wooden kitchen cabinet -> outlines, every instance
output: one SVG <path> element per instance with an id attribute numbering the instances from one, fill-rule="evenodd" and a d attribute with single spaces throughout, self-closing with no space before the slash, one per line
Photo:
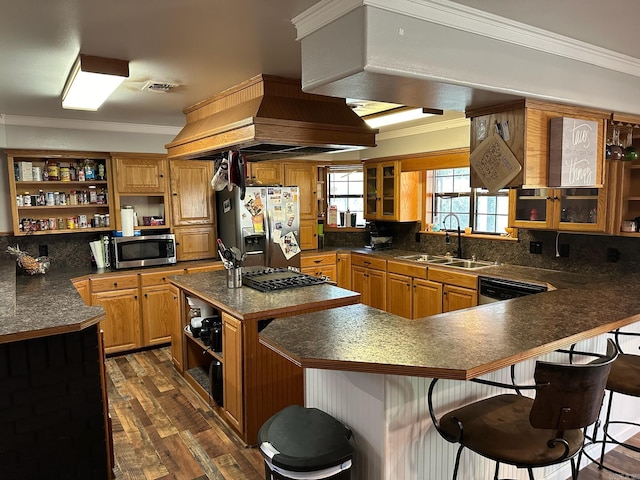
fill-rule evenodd
<path id="1" fill-rule="evenodd" d="M 171 225 L 169 206 L 168 183 L 169 177 L 166 155 L 151 154 L 112 153 L 112 169 L 114 173 L 114 221 L 115 229 L 122 230 L 120 211 L 123 206 L 132 206 L 137 216 L 138 224 L 135 229 L 143 228 L 147 231 L 154 230 L 167 230 Z M 162 225 L 144 225 L 144 217 L 151 217 L 162 220 Z"/>
<path id="2" fill-rule="evenodd" d="M 105 353 L 110 354 L 134 349 L 141 347 L 141 337 L 139 317 L 139 300 L 138 277 L 135 273 L 131 275 L 119 275 L 101 276 L 90 279 L 91 291 L 91 305 L 101 305 L 105 312 L 105 318 L 100 325 L 104 333 Z"/>
<path id="3" fill-rule="evenodd" d="M 242 329 L 242 322 L 235 318 L 223 312 L 222 314 L 223 332 L 223 368 L 224 388 L 223 392 L 224 416 L 238 431 L 242 432 L 244 427 L 243 410 L 243 387 L 242 340 L 243 336 Z"/>
<path id="4" fill-rule="evenodd" d="M 477 291 L 469 288 L 460 287 L 453 285 L 444 285 L 442 292 L 443 303 L 442 304 L 442 311 L 447 312 L 472 307 L 477 305 Z"/>
<path id="5" fill-rule="evenodd" d="M 179 261 L 206 259 L 211 259 L 216 258 L 217 254 L 216 241 L 216 230 L 215 226 L 193 226 L 191 227 L 181 227 L 172 229 L 176 239 L 176 256 Z"/>
<path id="6" fill-rule="evenodd" d="M 317 164 L 306 161 L 301 162 L 283 162 L 284 186 L 298 186 L 299 190 L 299 215 L 300 219 L 299 232 L 300 250 L 312 250 L 318 247 L 317 234 Z"/>
<path id="7" fill-rule="evenodd" d="M 183 329 L 181 318 L 182 316 L 180 298 L 180 292 L 178 288 L 171 283 L 168 288 L 171 295 L 171 303 L 169 307 L 172 311 L 171 316 L 172 320 L 171 327 L 171 353 L 174 366 L 178 372 L 182 373 L 184 370 L 183 345 L 182 339 Z"/>
<path id="8" fill-rule="evenodd" d="M 115 183 L 117 190 L 120 194 L 131 193 L 164 193 L 166 190 L 166 181 L 168 177 L 166 156 L 163 155 L 153 154 L 112 153 L 114 171 L 116 172 Z"/>
<path id="9" fill-rule="evenodd" d="M 277 185 L 282 184 L 282 162 L 276 161 L 264 161 L 260 162 L 249 162 L 248 167 L 248 173 L 249 181 L 264 185 Z"/>
<path id="10" fill-rule="evenodd" d="M 513 227 L 531 229 L 545 229 L 567 231 L 592 232 L 604 232 L 608 230 L 607 213 L 607 188 L 595 188 L 553 189 L 549 188 L 533 189 L 511 189 L 509 193 L 509 225 Z"/>
<path id="11" fill-rule="evenodd" d="M 386 290 L 386 260 L 365 255 L 357 254 L 352 254 L 351 265 L 351 290 L 361 293 L 361 303 L 386 311 L 386 301 L 387 297 Z"/>
<path id="12" fill-rule="evenodd" d="M 175 310 L 173 307 L 173 297 L 170 289 L 170 285 L 153 285 L 151 286 L 141 287 L 141 299 L 142 315 L 141 319 L 142 335 L 142 343 L 146 346 L 150 346 L 164 344 L 171 342 L 171 336 L 172 324 L 175 320 Z"/>
<path id="13" fill-rule="evenodd" d="M 351 289 L 351 253 L 344 253 L 338 252 L 336 255 L 337 277 L 337 286 L 346 289 Z"/>
<path id="14" fill-rule="evenodd" d="M 333 281 L 337 281 L 337 275 L 336 256 L 335 252 L 322 252 L 324 253 L 312 254 L 314 255 L 303 254 L 300 261 L 301 272 L 310 275 L 320 277 L 326 277 Z"/>
<path id="15" fill-rule="evenodd" d="M 402 222 L 415 221 L 419 220 L 418 205 L 418 193 L 419 171 L 403 172 L 401 161 L 397 160 L 390 161 L 365 161 L 364 166 L 364 219 Z"/>
<path id="16" fill-rule="evenodd" d="M 387 265 L 387 311 L 391 313 L 411 319 L 420 318 L 442 312 L 442 284 L 427 280 L 427 268 L 423 265 L 414 265 L 403 262 L 388 260 Z"/>
<path id="17" fill-rule="evenodd" d="M 446 312 L 475 306 L 478 304 L 477 285 L 478 280 L 476 275 L 456 271 L 446 268 L 430 267 L 428 270 L 428 280 L 434 282 L 442 284 L 442 312 Z"/>
<path id="18" fill-rule="evenodd" d="M 597 122 L 599 126 L 597 134 L 598 152 L 604 152 L 606 122 L 610 115 L 608 111 L 552 103 L 533 99 L 524 99 L 497 105 L 467 110 L 465 115 L 471 119 L 470 152 L 472 154 L 486 136 L 495 129 L 497 123 L 508 124 L 509 137 L 504 141 L 523 168 L 506 187 L 538 188 L 548 187 L 549 151 L 549 122 L 552 118 L 563 117 L 578 118 Z M 604 153 L 597 165 L 597 169 L 594 176 L 594 187 L 601 187 L 604 183 Z M 484 187 L 475 170 L 471 167 L 471 187 Z"/>
<path id="19" fill-rule="evenodd" d="M 110 157 L 109 153 L 72 151 L 26 150 L 6 150 L 7 159 L 9 192 L 13 234 L 17 236 L 101 232 L 105 233 L 112 230 L 113 202 L 109 179 L 111 178 Z M 72 165 L 76 172 L 84 166 L 86 161 L 93 165 L 96 178 L 89 180 L 44 180 L 43 172 L 55 164 L 58 172 L 65 167 L 67 174 Z M 109 214 L 110 225 L 91 226 L 91 221 L 96 214 L 104 221 Z M 40 180 L 34 179 L 33 174 L 34 167 L 40 172 Z M 82 215 L 86 221 L 85 227 L 81 227 Z M 90 192 L 96 192 L 94 197 Z"/>

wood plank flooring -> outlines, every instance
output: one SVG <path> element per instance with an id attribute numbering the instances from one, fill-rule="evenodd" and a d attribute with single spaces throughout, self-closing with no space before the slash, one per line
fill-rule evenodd
<path id="1" fill-rule="evenodd" d="M 620 447 L 619 447 L 605 454 L 605 465 L 633 475 L 626 478 L 640 478 L 640 453 Z M 607 471 L 603 469 L 599 469 L 595 464 L 591 463 L 580 471 L 579 480 L 621 480 L 625 478 Z M 640 448 L 640 434 L 637 434 L 627 442 Z"/>
<path id="2" fill-rule="evenodd" d="M 256 448 L 246 448 L 230 429 L 188 385 L 174 369 L 168 347 L 108 358 L 106 362 L 108 394 L 113 427 L 116 480 L 264 480 L 263 459 Z M 607 457 L 611 463 L 632 472 L 640 472 L 640 454 L 619 447 Z M 623 478 L 602 470 L 591 464 L 581 471 L 579 480 L 611 480 Z M 640 447 L 640 433 L 630 441 Z"/>
<path id="3" fill-rule="evenodd" d="M 110 358 L 106 362 L 108 396 L 113 428 L 115 466 L 114 471 L 116 480 L 150 480 L 154 479 L 171 480 L 264 480 L 263 459 L 256 448 L 246 448 L 230 429 L 186 383 L 173 367 L 169 347 L 164 347 Z"/>

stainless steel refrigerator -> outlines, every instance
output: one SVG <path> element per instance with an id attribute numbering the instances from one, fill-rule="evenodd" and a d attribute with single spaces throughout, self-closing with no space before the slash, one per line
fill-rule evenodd
<path id="1" fill-rule="evenodd" d="M 235 188 L 231 191 L 226 190 L 216 192 L 216 201 L 218 234 L 227 248 L 236 247 L 246 256 L 243 266 L 262 265 L 274 267 L 300 266 L 299 221 L 299 190 L 297 186 L 247 186 L 244 199 L 240 200 L 240 188 Z"/>

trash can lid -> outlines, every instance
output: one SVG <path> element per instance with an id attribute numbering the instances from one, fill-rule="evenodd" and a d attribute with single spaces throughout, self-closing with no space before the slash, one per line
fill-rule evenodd
<path id="1" fill-rule="evenodd" d="M 263 424 L 258 433 L 258 441 L 260 445 L 267 441 L 279 452 L 271 458 L 271 462 L 276 466 L 293 471 L 306 472 L 327 468 L 338 465 L 350 459 L 353 454 L 353 448 L 349 440 L 352 434 L 350 429 L 336 419 L 321 410 L 314 408 L 306 408 L 296 405 L 292 405 L 275 414 Z"/>

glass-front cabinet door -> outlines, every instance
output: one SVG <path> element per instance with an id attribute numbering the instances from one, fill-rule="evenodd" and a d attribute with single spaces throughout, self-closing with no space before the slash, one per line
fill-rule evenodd
<path id="1" fill-rule="evenodd" d="M 514 189 L 510 190 L 510 226 L 519 228 L 536 229 L 549 229 L 553 228 L 553 223 L 554 189 L 544 188 L 537 189 Z"/>
<path id="2" fill-rule="evenodd" d="M 382 194 L 381 199 L 381 219 L 395 219 L 396 193 L 396 177 L 395 162 L 393 163 L 388 163 L 380 165 L 381 173 L 381 190 Z"/>
<path id="3" fill-rule="evenodd" d="M 378 205 L 379 201 L 378 188 L 378 169 L 377 165 L 365 166 L 365 206 L 364 217 L 370 219 L 375 219 L 378 215 Z"/>
<path id="4" fill-rule="evenodd" d="M 579 188 L 561 189 L 541 188 L 539 189 L 515 189 L 510 191 L 510 226 L 519 228 L 564 230 L 571 231 L 605 231 L 605 223 L 606 191 L 602 188 Z"/>

